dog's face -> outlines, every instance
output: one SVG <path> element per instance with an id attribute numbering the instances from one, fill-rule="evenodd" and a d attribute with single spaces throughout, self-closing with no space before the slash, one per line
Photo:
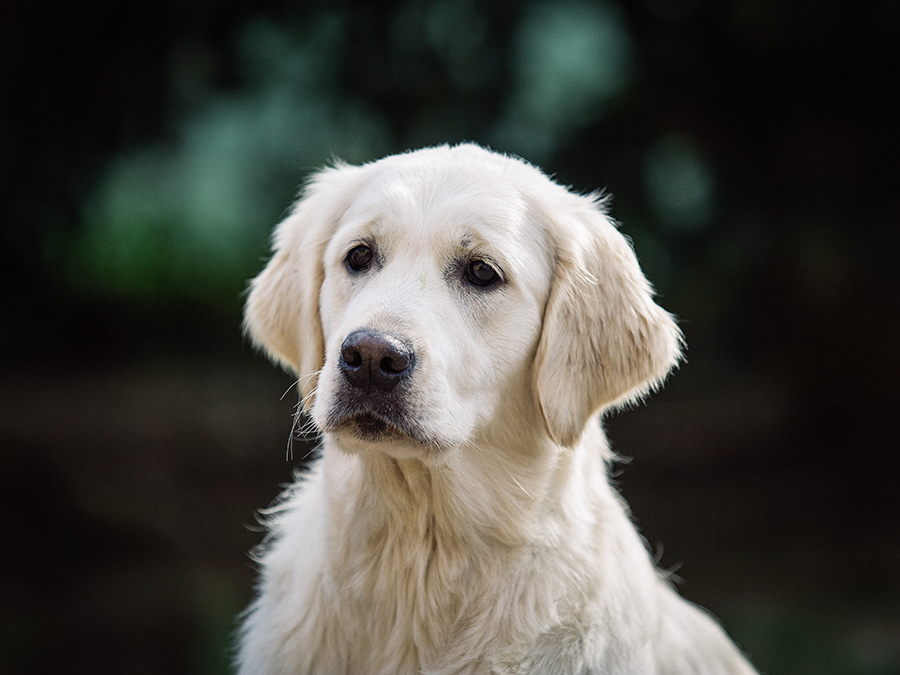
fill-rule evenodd
<path id="1" fill-rule="evenodd" d="M 320 297 L 320 314 L 326 354 L 311 415 L 321 430 L 336 436 L 344 449 L 364 449 L 374 445 L 395 455 L 443 450 L 462 445 L 494 417 L 494 409 L 511 386 L 527 386 L 553 269 L 545 234 L 534 226 L 521 197 L 495 176 L 448 170 L 444 165 L 419 164 L 412 167 L 388 167 L 363 187 L 341 218 L 324 254 L 324 277 Z"/>
<path id="2" fill-rule="evenodd" d="M 493 426 L 522 424 L 525 416 L 541 418 L 549 436 L 564 446 L 576 442 L 589 418 L 603 407 L 641 394 L 660 380 L 678 358 L 679 334 L 670 316 L 652 302 L 650 289 L 626 241 L 590 198 L 573 195 L 526 163 L 470 146 L 416 151 L 359 167 L 340 166 L 319 174 L 289 217 L 278 228 L 273 259 L 254 282 L 247 307 L 247 324 L 253 338 L 296 372 L 316 425 L 348 452 L 381 451 L 397 457 L 428 457 L 465 446 Z"/>

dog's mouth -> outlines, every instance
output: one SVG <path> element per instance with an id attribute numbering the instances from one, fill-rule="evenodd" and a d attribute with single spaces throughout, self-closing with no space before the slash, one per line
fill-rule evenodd
<path id="1" fill-rule="evenodd" d="M 403 433 L 396 427 L 370 413 L 364 413 L 355 416 L 347 420 L 345 424 L 351 425 L 358 436 L 364 440 L 372 442 L 380 442 L 386 440 L 390 437 L 396 437 Z"/>
<path id="2" fill-rule="evenodd" d="M 348 433 L 362 440 L 374 443 L 383 443 L 406 438 L 415 440 L 417 436 L 414 432 L 378 413 L 370 410 L 357 412 L 346 411 L 331 416 L 322 431 Z"/>
<path id="3" fill-rule="evenodd" d="M 396 420 L 385 414 L 370 409 L 351 411 L 334 411 L 322 427 L 322 432 L 344 434 L 365 442 L 382 445 L 386 450 L 392 446 L 412 444 L 421 448 L 440 451 L 445 446 L 414 423 L 409 424 L 406 419 Z"/>

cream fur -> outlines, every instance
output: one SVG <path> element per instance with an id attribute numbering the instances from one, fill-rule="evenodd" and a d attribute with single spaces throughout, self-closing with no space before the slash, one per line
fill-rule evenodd
<path id="1" fill-rule="evenodd" d="M 629 244 L 606 215 L 601 199 L 574 195 L 525 162 L 469 145 L 419 150 L 358 167 L 340 165 L 319 173 L 276 232 L 273 258 L 251 286 L 245 324 L 254 342 L 298 375 L 304 403 L 323 437 L 321 458 L 287 490 L 267 520 L 270 532 L 259 553 L 261 572 L 258 595 L 243 620 L 239 657 L 240 675 L 480 673 L 665 674 L 750 674 L 755 672 L 711 617 L 678 597 L 653 564 L 607 476 L 611 454 L 597 416 L 610 407 L 635 400 L 660 383 L 679 358 L 681 337 L 672 317 L 657 305 Z M 372 440 L 336 414 L 349 386 L 338 365 L 343 339 L 362 327 L 401 336 L 415 350 L 415 368 L 397 392 L 379 402 L 403 429 Z M 486 260 L 501 272 L 502 282 L 488 290 L 468 283 L 463 270 L 471 259 Z M 363 243 L 377 252 L 370 270 L 352 272 L 345 263 L 348 251 Z"/>

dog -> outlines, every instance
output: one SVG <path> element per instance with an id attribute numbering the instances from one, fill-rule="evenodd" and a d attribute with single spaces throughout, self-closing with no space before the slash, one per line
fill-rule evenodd
<path id="1" fill-rule="evenodd" d="M 756 672 L 712 617 L 678 596 L 653 561 L 608 477 L 613 455 L 599 421 L 604 411 L 633 403 L 658 386 L 680 359 L 683 338 L 673 317 L 656 304 L 630 244 L 607 214 L 605 198 L 575 194 L 524 161 L 470 144 L 419 149 L 356 167 L 339 163 L 316 174 L 274 234 L 273 257 L 249 286 L 244 327 L 254 343 L 298 378 L 301 402 L 322 439 L 320 457 L 286 491 L 265 518 L 269 533 L 257 553 L 260 575 L 257 597 L 243 616 L 237 658 L 240 675 L 350 674 L 355 675 L 482 674 L 748 675 Z"/>

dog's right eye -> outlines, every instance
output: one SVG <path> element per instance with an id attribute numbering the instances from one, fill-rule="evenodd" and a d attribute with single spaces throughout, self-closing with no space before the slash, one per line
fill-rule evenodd
<path id="1" fill-rule="evenodd" d="M 354 271 L 365 271 L 370 267 L 374 257 L 374 253 L 370 247 L 366 245 L 358 245 L 349 251 L 346 257 L 346 262 L 349 268 Z"/>
<path id="2" fill-rule="evenodd" d="M 493 266 L 484 260 L 476 259 L 470 262 L 465 270 L 465 278 L 472 284 L 478 287 L 487 289 L 496 285 L 501 281 L 501 277 Z"/>

